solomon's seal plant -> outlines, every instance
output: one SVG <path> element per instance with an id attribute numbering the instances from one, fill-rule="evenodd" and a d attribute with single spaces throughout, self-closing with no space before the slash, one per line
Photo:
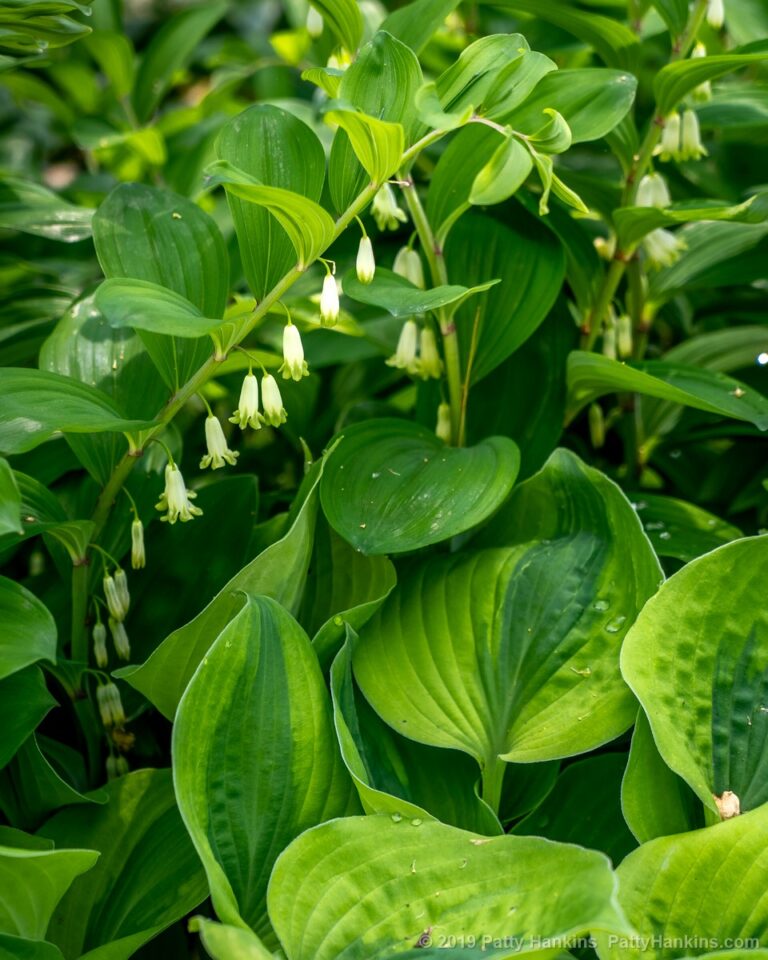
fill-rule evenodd
<path id="1" fill-rule="evenodd" d="M 0 322 L 0 955 L 21 960 L 125 960 L 153 955 L 224 960 L 383 960 L 390 957 L 598 956 L 602 960 L 768 956 L 768 613 L 764 597 L 768 568 L 768 202 L 765 179 L 768 13 L 751 0 L 478 0 L 251 0 L 172 4 L 0 0 L 0 270 L 6 295 Z"/>

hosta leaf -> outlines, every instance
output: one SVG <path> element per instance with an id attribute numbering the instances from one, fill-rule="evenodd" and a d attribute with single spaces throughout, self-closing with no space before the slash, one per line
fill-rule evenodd
<path id="1" fill-rule="evenodd" d="M 432 821 L 382 815 L 338 820 L 310 830 L 292 844 L 278 860 L 269 888 L 269 913 L 289 960 L 382 960 L 413 947 L 446 945 L 451 937 L 492 946 L 494 939 L 510 938 L 499 956 L 511 956 L 530 949 L 530 941 L 537 937 L 565 939 L 590 930 L 624 931 L 625 923 L 616 906 L 613 876 L 602 854 L 535 838 L 509 837 L 486 838 Z"/>
<path id="2" fill-rule="evenodd" d="M 647 361 L 630 366 L 596 354 L 574 351 L 569 358 L 568 370 L 569 406 L 573 414 L 598 397 L 611 392 L 634 392 L 680 404 L 723 416 L 752 423 L 761 430 L 768 430 L 768 400 L 755 390 L 723 374 L 699 368 L 667 363 L 663 361 Z"/>
<path id="3" fill-rule="evenodd" d="M 222 127 L 215 144 L 216 156 L 261 184 L 293 192 L 316 202 L 320 200 L 324 182 L 326 161 L 322 145 L 315 134 L 304 122 L 283 110 L 269 104 L 259 104 L 249 108 L 230 120 Z M 269 210 L 239 197 L 227 190 L 227 199 L 234 223 L 245 275 L 254 297 L 260 301 L 296 262 L 295 250 L 291 239 Z"/>
<path id="4" fill-rule="evenodd" d="M 59 431 L 78 433 L 101 432 L 127 432 L 151 428 L 154 422 L 124 419 L 107 396 L 95 388 L 70 378 L 32 369 L 2 368 L 0 372 L 0 393 L 3 397 L 3 405 L 0 414 L 0 451 L 11 454 L 31 450 Z"/>
<path id="5" fill-rule="evenodd" d="M 681 833 L 704 826 L 703 807 L 688 785 L 668 767 L 659 753 L 645 713 L 640 708 L 632 738 L 630 752 L 622 785 L 621 800 L 623 814 L 629 828 L 641 844 L 658 837 Z"/>
<path id="6" fill-rule="evenodd" d="M 466 367 L 470 353 L 475 323 L 479 325 L 471 375 L 474 382 L 480 380 L 512 354 L 532 335 L 550 311 L 558 295 L 565 271 L 563 249 L 558 239 L 540 220 L 519 207 L 515 207 L 513 219 L 507 224 L 475 214 L 468 215 L 456 224 L 446 247 L 446 264 L 450 276 L 467 284 L 479 282 L 482 276 L 498 276 L 504 279 L 485 296 L 460 306 L 455 319 L 461 351 L 462 367 Z"/>
<path id="7" fill-rule="evenodd" d="M 299 606 L 311 557 L 317 505 L 317 488 L 324 461 L 307 478 L 308 488 L 289 529 L 281 539 L 269 546 L 232 578 L 227 584 L 195 618 L 169 635 L 142 665 L 125 667 L 115 672 L 154 704 L 171 721 L 180 699 L 192 676 L 214 640 L 243 607 L 245 593 L 271 596 L 292 612 L 296 612 Z"/>
<path id="8" fill-rule="evenodd" d="M 128 327 L 160 334 L 188 338 L 200 337 L 221 326 L 222 320 L 205 317 L 198 308 L 183 296 L 157 284 L 147 281 L 115 278 L 104 281 L 96 292 L 94 302 L 112 327 Z"/>
<path id="9" fill-rule="evenodd" d="M 362 284 L 351 270 L 343 279 L 344 293 L 352 299 L 365 304 L 385 309 L 393 316 L 403 318 L 415 315 L 421 315 L 448 305 L 461 303 L 474 294 L 483 292 L 500 281 L 496 280 L 482 282 L 475 286 L 445 285 L 426 290 L 417 287 L 405 278 L 385 268 L 377 268 L 374 280 L 369 284 Z"/>
<path id="10" fill-rule="evenodd" d="M 125 960 L 145 942 L 196 907 L 207 895 L 205 878 L 177 809 L 169 770 L 149 769 L 132 772 L 106 785 L 107 803 L 97 807 L 72 806 L 56 814 L 41 827 L 40 834 L 55 841 L 58 848 L 66 843 L 86 846 L 101 853 L 96 867 L 72 886 L 55 911 L 48 937 L 60 947 L 66 958 L 87 957 L 91 960 Z"/>
<path id="11" fill-rule="evenodd" d="M 5 766 L 42 720 L 57 703 L 47 690 L 42 673 L 38 667 L 30 666 L 0 680 L 0 727 L 3 731 L 3 737 L 0 743 L 0 768 Z"/>
<path id="12" fill-rule="evenodd" d="M 685 955 L 688 951 L 683 946 L 670 948 L 663 945 L 680 937 L 681 944 L 694 932 L 699 944 L 721 944 L 753 937 L 748 955 L 752 957 L 755 946 L 768 947 L 768 891 L 762 879 L 768 866 L 768 805 L 759 809 L 715 826 L 684 834 L 652 840 L 628 856 L 618 869 L 620 903 L 637 934 L 637 939 L 626 943 L 611 941 L 598 935 L 598 952 L 602 959 L 634 960 L 641 957 L 651 960 Z M 739 879 L 737 883 L 726 882 L 730 877 Z M 709 956 L 729 956 L 726 952 Z M 737 951 L 742 958 L 747 954 Z"/>
<path id="13" fill-rule="evenodd" d="M 19 584 L 4 577 L 0 577 L 0 622 L 3 626 L 0 635 L 0 680 L 39 660 L 56 661 L 56 625 L 52 615 L 46 607 L 36 596 Z"/>
<path id="14" fill-rule="evenodd" d="M 75 879 L 92 868 L 99 856 L 97 851 L 86 849 L 30 850 L 0 846 L 0 927 L 3 933 L 38 940 L 43 939 L 57 905 Z"/>
<path id="15" fill-rule="evenodd" d="M 264 208 L 275 218 L 288 236 L 298 258 L 298 266 L 302 269 L 310 264 L 332 241 L 335 229 L 334 221 L 328 213 L 315 201 L 301 194 L 281 188 L 261 184 L 253 177 L 224 160 L 220 160 L 208 166 L 208 173 L 214 181 L 224 184 L 227 191 L 237 198 Z"/>
<path id="16" fill-rule="evenodd" d="M 321 499 L 325 515 L 332 527 L 357 549 L 366 554 L 401 553 L 443 540 L 475 526 L 494 512 L 506 497 L 517 475 L 519 456 L 516 446 L 506 438 L 492 438 L 472 448 L 460 449 L 448 447 L 430 431 L 414 423 L 393 419 L 366 421 L 344 429 L 339 445 L 329 459 L 321 484 Z"/>
<path id="17" fill-rule="evenodd" d="M 476 540 L 484 549 L 407 562 L 400 569 L 396 590 L 362 631 L 354 659 L 355 676 L 371 705 L 395 730 L 421 742 L 463 750 L 478 759 L 488 779 L 500 773 L 498 760 L 532 762 L 576 754 L 603 744 L 630 727 L 635 714 L 634 700 L 621 677 L 618 660 L 621 640 L 646 600 L 656 589 L 662 574 L 632 508 L 612 482 L 565 451 L 557 451 L 539 474 L 515 488 L 508 503 Z"/>
<path id="18" fill-rule="evenodd" d="M 554 109 L 563 117 L 569 126 L 574 143 L 596 140 L 611 132 L 628 113 L 634 101 L 637 84 L 636 78 L 627 72 L 602 68 L 563 69 L 550 73 L 539 82 L 531 96 L 520 106 L 504 115 L 503 120 L 515 129 L 529 135 L 535 133 L 544 123 L 546 109 Z"/>
<path id="19" fill-rule="evenodd" d="M 9 534 L 23 534 L 21 515 L 21 496 L 12 470 L 7 460 L 0 458 L 0 537 Z"/>
<path id="20" fill-rule="evenodd" d="M 654 88 L 658 110 L 662 116 L 668 114 L 688 93 L 701 84 L 725 75 L 736 70 L 768 59 L 768 41 L 763 40 L 744 46 L 726 54 L 717 54 L 701 58 L 694 58 L 667 64 L 655 75 Z"/>
<path id="21" fill-rule="evenodd" d="M 257 934 L 271 938 L 266 911 L 267 882 L 276 856 L 295 837 L 311 826 L 348 811 L 353 790 L 337 748 L 327 691 L 308 637 L 290 615 L 272 599 L 248 597 L 242 610 L 212 644 L 181 699 L 174 724 L 173 745 L 174 780 L 182 816 L 205 867 L 216 912 L 223 922 L 240 926 L 246 922 Z"/>
<path id="22" fill-rule="evenodd" d="M 311 4 L 322 16 L 341 44 L 349 53 L 355 53 L 363 33 L 363 19 L 356 0 L 310 0 Z"/>
<path id="23" fill-rule="evenodd" d="M 336 108 L 325 114 L 327 121 L 338 126 L 346 132 L 355 154 L 373 182 L 382 183 L 398 169 L 404 148 L 404 131 L 400 124 L 380 120 L 362 113 Z"/>
<path id="24" fill-rule="evenodd" d="M 61 198 L 54 192 L 42 185 L 19 178 L 3 177 L 0 183 L 0 227 L 68 243 L 78 242 L 91 236 L 91 225 L 94 213 L 92 209 L 77 206 Z"/>
<path id="25" fill-rule="evenodd" d="M 622 656 L 623 674 L 646 711 L 659 750 L 668 766 L 682 777 L 711 811 L 718 810 L 715 798 L 730 790 L 739 797 L 742 810 L 749 810 L 768 802 L 768 675 L 765 666 L 768 653 L 768 613 L 760 598 L 768 568 L 768 539 L 758 537 L 730 543 L 688 564 L 668 581 L 646 607 L 627 638 Z"/>
<path id="26" fill-rule="evenodd" d="M 741 530 L 694 504 L 675 498 L 643 492 L 635 496 L 633 504 L 647 534 L 659 556 L 676 558 L 686 563 L 728 542 L 741 538 L 743 534 Z"/>
<path id="27" fill-rule="evenodd" d="M 613 215 L 619 245 L 621 249 L 636 245 L 643 237 L 655 229 L 699 220 L 718 221 L 756 222 L 766 218 L 753 205 L 756 196 L 736 205 L 711 201 L 689 201 L 672 205 L 663 209 L 652 207 L 625 207 L 617 209 Z"/>

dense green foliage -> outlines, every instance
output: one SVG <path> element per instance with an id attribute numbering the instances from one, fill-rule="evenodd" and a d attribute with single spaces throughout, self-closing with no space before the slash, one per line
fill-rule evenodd
<path id="1" fill-rule="evenodd" d="M 471 957 L 768 958 L 768 447 L 768 7 L 755 0 L 294 0 L 212 0 L 172 5 L 134 0 L 0 0 L 0 273 L 7 295 L 0 309 L 0 960 L 116 960 L 213 956 L 214 960 L 375 960 L 390 957 Z"/>

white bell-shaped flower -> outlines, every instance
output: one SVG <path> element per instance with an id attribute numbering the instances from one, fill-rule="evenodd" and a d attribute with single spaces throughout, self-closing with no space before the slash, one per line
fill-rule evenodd
<path id="1" fill-rule="evenodd" d="M 692 93 L 693 98 L 700 102 L 706 102 L 712 99 L 712 91 L 711 82 L 707 80 L 695 87 Z M 705 44 L 699 41 L 695 45 L 691 53 L 691 59 L 697 59 L 706 58 L 708 54 Z"/>
<path id="2" fill-rule="evenodd" d="M 103 581 L 103 587 L 105 599 L 110 616 L 118 621 L 124 620 L 127 615 L 129 610 L 130 600 L 127 589 L 127 585 L 122 583 L 119 588 L 115 578 L 109 574 L 105 574 Z M 121 581 L 125 578 L 124 572 Z"/>
<path id="3" fill-rule="evenodd" d="M 662 161 L 666 161 L 679 158 L 680 150 L 681 124 L 679 113 L 675 112 L 665 118 L 663 129 L 660 142 L 655 149 L 654 155 L 659 155 Z"/>
<path id="4" fill-rule="evenodd" d="M 724 0 L 709 0 L 707 8 L 706 17 L 708 23 L 714 30 L 719 30 L 723 27 L 725 17 Z"/>
<path id="5" fill-rule="evenodd" d="M 435 432 L 437 437 L 447 443 L 450 443 L 452 436 L 451 413 L 450 405 L 446 403 L 441 403 L 438 407 L 437 416 L 437 420 Z"/>
<path id="6" fill-rule="evenodd" d="M 274 427 L 278 427 L 287 420 L 287 416 L 277 382 L 273 376 L 265 373 L 262 379 L 262 398 L 265 422 Z"/>
<path id="7" fill-rule="evenodd" d="M 207 452 L 200 461 L 200 468 L 204 469 L 210 466 L 214 470 L 222 467 L 227 463 L 234 466 L 240 453 L 229 449 L 220 421 L 215 415 L 209 413 L 205 422 L 205 433 Z"/>
<path id="8" fill-rule="evenodd" d="M 685 242 L 674 233 L 662 228 L 652 231 L 644 237 L 642 242 L 643 248 L 652 266 L 657 269 L 670 266 L 676 262 L 686 248 Z"/>
<path id="9" fill-rule="evenodd" d="M 289 321 L 284 328 L 283 335 L 283 363 L 279 369 L 285 379 L 292 379 L 299 382 L 303 377 L 308 375 L 308 365 L 304 358 L 304 351 L 301 336 L 297 327 Z"/>
<path id="10" fill-rule="evenodd" d="M 370 284 L 374 279 L 376 267 L 374 254 L 371 239 L 367 236 L 363 236 L 360 240 L 356 261 L 356 272 L 358 280 L 364 284 Z"/>
<path id="11" fill-rule="evenodd" d="M 685 160 L 697 160 L 704 156 L 708 153 L 701 140 L 700 127 L 697 114 L 692 109 L 686 109 L 683 115 L 682 124 L 680 159 Z"/>
<path id="12" fill-rule="evenodd" d="M 134 570 L 145 568 L 146 563 L 146 558 L 144 538 L 144 528 L 141 520 L 135 516 L 131 526 L 131 565 Z"/>
<path id="13" fill-rule="evenodd" d="M 440 356 L 434 331 L 430 326 L 425 326 L 421 329 L 420 338 L 418 368 L 420 376 L 424 379 L 438 379 L 442 376 L 443 368 L 443 363 Z"/>
<path id="14" fill-rule="evenodd" d="M 118 657 L 125 661 L 130 660 L 130 645 L 128 636 L 123 622 L 109 618 L 109 626 L 115 651 Z"/>
<path id="15" fill-rule="evenodd" d="M 306 24 L 307 31 L 312 38 L 317 38 L 322 35 L 324 27 L 324 21 L 322 16 L 317 9 L 310 5 L 307 15 Z"/>
<path id="16" fill-rule="evenodd" d="M 418 252 L 406 246 L 399 248 L 393 263 L 393 272 L 407 279 L 413 284 L 419 288 L 424 289 L 425 285 L 424 273 L 421 258 Z"/>
<path id="17" fill-rule="evenodd" d="M 103 623 L 100 621 L 94 625 L 93 632 L 93 644 L 94 656 L 97 666 L 102 669 L 106 667 L 108 662 L 108 655 L 106 643 L 107 633 L 107 629 Z"/>
<path id="18" fill-rule="evenodd" d="M 253 429 L 260 429 L 263 419 L 259 411 L 259 394 L 258 381 L 255 375 L 250 371 L 245 377 L 242 385 L 237 409 L 229 420 L 232 423 L 238 424 L 243 431 L 248 425 Z"/>
<path id="19" fill-rule="evenodd" d="M 635 205 L 643 207 L 654 207 L 663 208 L 669 206 L 671 202 L 671 197 L 664 177 L 658 173 L 650 173 L 643 177 L 638 186 Z"/>
<path id="20" fill-rule="evenodd" d="M 332 274 L 327 273 L 324 279 L 320 300 L 320 308 L 321 322 L 323 326 L 331 327 L 335 325 L 338 319 L 340 307 L 339 302 L 339 295 L 337 282 Z"/>
<path id="21" fill-rule="evenodd" d="M 160 520 L 173 524 L 180 520 L 184 522 L 190 521 L 196 516 L 202 515 L 202 510 L 190 502 L 198 495 L 193 491 L 187 491 L 183 477 L 175 463 L 169 463 L 165 469 L 165 488 L 156 506 L 156 510 L 167 512 Z"/>
<path id="22" fill-rule="evenodd" d="M 103 726 L 115 726 L 122 727 L 125 723 L 126 719 L 119 690 L 113 682 L 107 682 L 96 687 L 96 700 Z"/>
<path id="23" fill-rule="evenodd" d="M 400 333 L 395 353 L 386 361 L 387 365 L 400 369 L 404 369 L 412 373 L 418 373 L 418 358 L 419 328 L 414 320 L 410 319 L 404 323 Z"/>
<path id="24" fill-rule="evenodd" d="M 390 184 L 386 182 L 376 194 L 373 200 L 371 210 L 379 230 L 396 230 L 399 223 L 407 222 L 407 215 L 398 205 L 394 192 Z"/>

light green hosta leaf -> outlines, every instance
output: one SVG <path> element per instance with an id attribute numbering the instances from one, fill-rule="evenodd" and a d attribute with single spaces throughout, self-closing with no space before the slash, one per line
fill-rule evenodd
<path id="1" fill-rule="evenodd" d="M 489 839 L 432 821 L 382 815 L 338 820 L 310 830 L 292 844 L 279 858 L 270 882 L 268 911 L 289 960 L 376 960 L 403 954 L 411 947 L 445 944 L 448 937 L 488 945 L 493 938 L 510 938 L 508 948 L 497 955 L 508 957 L 532 950 L 532 938 L 566 938 L 591 931 L 625 931 L 626 924 L 616 904 L 615 881 L 606 858 L 595 852 L 534 838 L 504 836 Z"/>
<path id="2" fill-rule="evenodd" d="M 400 567 L 397 587 L 374 618 L 362 629 L 354 660 L 355 676 L 371 705 L 395 730 L 420 742 L 463 750 L 478 759 L 489 779 L 502 761 L 531 762 L 578 754 L 613 739 L 630 726 L 637 709 L 620 673 L 618 660 L 622 638 L 662 577 L 658 563 L 631 506 L 612 482 L 565 451 L 557 451 L 539 474 L 515 488 L 507 504 L 474 541 L 484 549 L 411 561 Z"/>
<path id="3" fill-rule="evenodd" d="M 703 807 L 688 785 L 667 766 L 658 751 L 645 712 L 640 708 L 633 733 L 629 756 L 621 790 L 621 802 L 623 814 L 629 828 L 641 844 L 658 837 L 681 833 L 704 826 Z"/>
<path id="4" fill-rule="evenodd" d="M 221 326 L 222 320 L 205 317 L 195 305 L 178 293 L 148 281 L 117 278 L 104 281 L 96 292 L 94 303 L 113 328 L 125 327 L 185 338 L 195 338 L 204 335 Z"/>
<path id="5" fill-rule="evenodd" d="M 598 953 L 602 960 L 660 960 L 684 955 L 687 951 L 682 945 L 687 937 L 695 936 L 699 943 L 723 944 L 730 940 L 754 937 L 757 946 L 768 947 L 768 890 L 763 879 L 768 868 L 768 804 L 727 822 L 689 833 L 652 840 L 628 856 L 618 869 L 619 901 L 639 938 L 632 943 L 612 942 L 598 935 Z M 681 947 L 662 946 L 667 939 L 681 938 Z M 708 955 L 726 958 L 728 953 Z M 743 951 L 735 951 L 743 958 Z"/>
<path id="6" fill-rule="evenodd" d="M 205 867 L 217 916 L 225 923 L 251 926 L 260 935 L 272 939 L 266 912 L 267 884 L 274 860 L 290 841 L 308 828 L 351 809 L 352 786 L 340 756 L 333 727 L 329 697 L 309 639 L 293 618 L 272 599 L 248 597 L 242 610 L 214 642 L 200 664 L 179 704 L 173 731 L 174 782 L 182 816 Z"/>
<path id="7" fill-rule="evenodd" d="M 503 832 L 500 822 L 490 808 L 476 793 L 481 772 L 472 759 L 456 750 L 443 750 L 417 743 L 397 734 L 380 719 L 359 692 L 353 680 L 351 661 L 353 645 L 358 641 L 352 630 L 348 629 L 346 643 L 334 660 L 331 672 L 331 688 L 336 732 L 344 761 L 356 787 L 363 809 L 368 813 L 387 813 L 409 817 L 432 818 L 465 829 L 475 830 L 485 835 L 497 835 Z"/>
<path id="8" fill-rule="evenodd" d="M 0 414 L 0 451 L 10 454 L 20 453 L 33 449 L 58 432 L 86 433 L 95 432 L 127 432 L 148 429 L 154 425 L 152 421 L 124 419 L 110 399 L 101 391 L 71 378 L 33 369 L 3 368 L 0 372 L 0 394 L 3 398 Z"/>
<path id="9" fill-rule="evenodd" d="M 567 122 L 574 143 L 597 140 L 612 131 L 628 113 L 634 101 L 637 84 L 636 77 L 623 71 L 599 68 L 557 70 L 545 76 L 522 105 L 504 114 L 503 122 L 528 135 L 535 133 L 543 125 L 545 109 L 555 109 Z"/>
<path id="10" fill-rule="evenodd" d="M 762 430 L 768 429 L 768 399 L 750 387 L 717 372 L 660 361 L 647 361 L 630 366 L 600 355 L 575 350 L 569 357 L 568 370 L 569 405 L 571 416 L 598 397 L 611 392 L 634 392 L 680 404 L 723 416 L 752 423 Z"/>
<path id="11" fill-rule="evenodd" d="M 178 812 L 169 770 L 149 769 L 130 773 L 106 785 L 107 804 L 97 807 L 72 806 L 56 814 L 41 827 L 40 834 L 55 841 L 58 848 L 65 843 L 85 845 L 101 853 L 96 867 L 73 885 L 56 910 L 48 934 L 67 958 L 86 957 L 90 960 L 126 960 L 144 943 L 200 904 L 207 894 L 205 877 Z"/>
<path id="12" fill-rule="evenodd" d="M 385 309 L 393 316 L 403 318 L 425 314 L 451 304 L 454 310 L 466 299 L 477 293 L 482 293 L 501 281 L 497 280 L 486 281 L 472 287 L 457 285 L 445 285 L 426 290 L 419 288 L 403 277 L 385 268 L 377 268 L 374 280 L 369 284 L 362 284 L 352 270 L 343 277 L 343 287 L 345 295 L 358 302 Z"/>
<path id="13" fill-rule="evenodd" d="M 56 661 L 56 625 L 52 615 L 44 604 L 33 594 L 15 581 L 0 576 L 0 622 L 2 626 L 0 633 L 0 680 L 39 660 Z"/>
<path id="14" fill-rule="evenodd" d="M 702 83 L 712 80 L 754 63 L 760 63 L 768 58 L 768 41 L 762 40 L 737 49 L 729 53 L 684 60 L 668 64 L 657 73 L 654 80 L 654 89 L 659 113 L 663 116 L 672 111 L 687 94 Z"/>
<path id="15" fill-rule="evenodd" d="M 533 168 L 533 161 L 529 151 L 515 136 L 508 136 L 497 148 L 487 163 L 474 178 L 468 200 L 470 205 L 490 205 L 502 202 L 514 194 L 525 181 Z"/>
<path id="16" fill-rule="evenodd" d="M 76 878 L 92 868 L 100 855 L 95 851 L 86 849 L 31 850 L 0 846 L 0 929 L 3 933 L 25 938 L 40 940 L 44 938 L 52 916 L 59 902 Z"/>
<path id="17" fill-rule="evenodd" d="M 0 769 L 6 765 L 43 719 L 57 703 L 48 691 L 41 670 L 35 666 L 29 666 L 0 680 L 0 730 L 4 731 L 0 744 Z"/>
<path id="18" fill-rule="evenodd" d="M 622 672 L 646 711 L 660 752 L 667 764 L 686 781 L 709 810 L 718 810 L 714 797 L 730 790 L 739 797 L 742 810 L 749 810 L 768 802 L 768 672 L 765 665 L 768 654 L 768 612 L 761 599 L 768 570 L 768 538 L 758 537 L 730 543 L 688 564 L 668 581 L 647 606 L 627 638 L 622 656 Z"/>
<path id="19" fill-rule="evenodd" d="M 289 238 L 299 261 L 298 266 L 303 268 L 310 264 L 333 240 L 335 225 L 330 215 L 317 203 L 308 197 L 290 190 L 261 184 L 256 179 L 225 160 L 218 160 L 206 168 L 213 181 L 224 184 L 227 192 L 242 200 L 263 207 L 276 219 Z"/>
<path id="20" fill-rule="evenodd" d="M 404 128 L 399 124 L 376 119 L 365 114 L 343 109 L 333 109 L 324 115 L 327 121 L 338 126 L 346 132 L 355 154 L 373 182 L 382 183 L 398 169 L 404 149 Z"/>
<path id="21" fill-rule="evenodd" d="M 261 594 L 272 597 L 293 613 L 297 611 L 301 600 L 311 555 L 317 509 L 317 488 L 325 460 L 307 478 L 307 492 L 288 531 L 282 538 L 265 549 L 230 580 L 227 584 L 193 620 L 174 631 L 157 647 L 144 664 L 115 670 L 115 675 L 122 678 L 152 702 L 171 721 L 184 690 L 205 654 L 215 639 L 243 607 L 245 594 Z"/>
<path id="22" fill-rule="evenodd" d="M 6 534 L 17 535 L 24 534 L 21 518 L 21 496 L 15 478 L 14 473 L 6 459 L 0 459 L 0 538 Z"/>
<path id="23" fill-rule="evenodd" d="M 94 213 L 92 209 L 77 206 L 61 198 L 54 192 L 42 185 L 20 178 L 4 176 L 0 181 L 0 228 L 18 231 L 66 243 L 78 242 L 91 236 L 91 226 Z"/>
<path id="24" fill-rule="evenodd" d="M 430 431 L 412 422 L 394 419 L 378 419 L 361 422 L 344 429 L 338 447 L 330 457 L 321 484 L 321 499 L 325 515 L 332 527 L 357 549 L 366 554 L 402 553 L 441 541 L 473 527 L 492 514 L 503 502 L 512 486 L 519 468 L 519 453 L 514 443 L 506 438 L 491 438 L 471 448 L 454 448 L 447 446 Z"/>
<path id="25" fill-rule="evenodd" d="M 682 223 L 705 220 L 714 221 L 757 222 L 766 218 L 752 206 L 757 197 L 753 196 L 745 202 L 735 205 L 713 201 L 688 201 L 671 205 L 663 209 L 652 207 L 625 207 L 617 209 L 613 214 L 620 250 L 635 246 L 645 236 L 653 230 Z"/>
<path id="26" fill-rule="evenodd" d="M 671 497 L 644 493 L 635 495 L 633 504 L 647 534 L 659 556 L 676 558 L 686 563 L 726 543 L 743 537 L 742 531 L 718 517 L 688 502 Z"/>
<path id="27" fill-rule="evenodd" d="M 363 32 L 363 19 L 360 9 L 356 0 L 310 0 L 311 4 L 321 15 L 337 38 L 340 44 L 350 53 L 355 54 Z"/>
<path id="28" fill-rule="evenodd" d="M 219 923 L 201 916 L 196 916 L 190 921 L 189 930 L 198 932 L 206 951 L 213 960 L 272 960 L 274 955 L 267 949 L 253 931 L 240 927 Z"/>

